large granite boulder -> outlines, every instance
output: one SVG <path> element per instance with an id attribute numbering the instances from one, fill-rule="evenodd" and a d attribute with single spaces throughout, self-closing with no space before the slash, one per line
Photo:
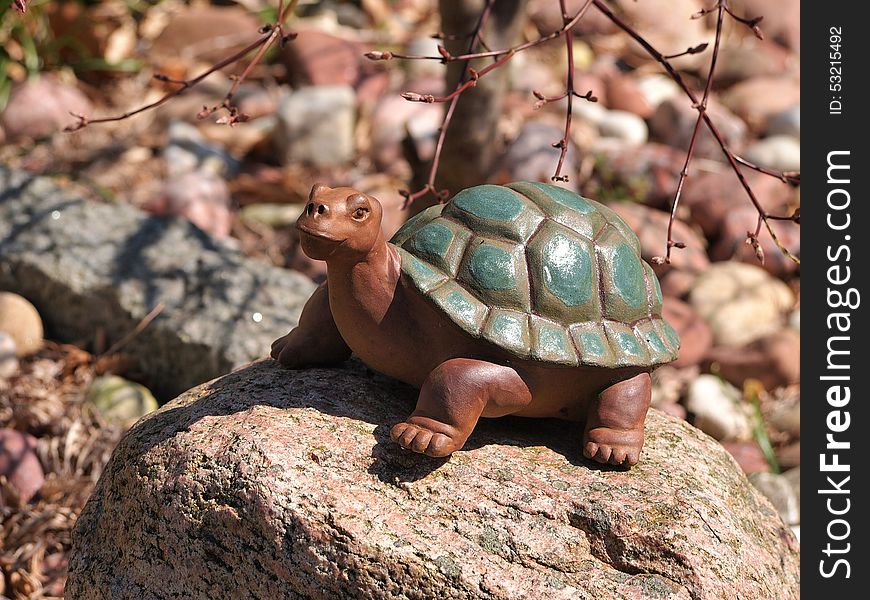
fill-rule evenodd
<path id="1" fill-rule="evenodd" d="M 135 357 L 142 378 L 157 395 L 169 399 L 185 390 L 268 353 L 271 341 L 291 329 L 315 285 L 302 275 L 247 258 L 227 243 L 215 240 L 183 219 L 149 216 L 128 205 L 85 200 L 63 189 L 48 177 L 36 177 L 0 166 L 0 289 L 22 294 L 36 306 L 51 336 L 67 340 L 92 339 L 101 328 L 113 343 L 131 332 L 150 311 L 162 303 L 162 312 L 122 349 Z"/>
<path id="2" fill-rule="evenodd" d="M 681 421 L 652 410 L 647 421 L 647 443 L 639 464 L 630 470 L 605 467 L 581 458 L 579 425 L 560 421 L 507 418 L 482 422 L 464 450 L 447 459 L 433 459 L 401 450 L 389 440 L 389 428 L 412 409 L 416 391 L 374 373 L 353 361 L 343 368 L 289 372 L 268 359 L 187 392 L 134 426 L 120 443 L 75 528 L 66 597 L 70 600 L 129 599 L 297 598 L 680 599 L 786 599 L 799 597 L 798 544 L 768 502 L 753 488 L 727 453 L 712 439 Z"/>

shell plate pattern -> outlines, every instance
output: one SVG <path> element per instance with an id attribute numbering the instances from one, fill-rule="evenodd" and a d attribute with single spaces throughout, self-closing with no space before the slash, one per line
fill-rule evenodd
<path id="1" fill-rule="evenodd" d="M 506 186 L 482 185 L 463 190 L 446 204 L 430 207 L 408 221 L 391 240 L 401 255 L 403 273 L 425 297 L 470 335 L 484 339 L 521 358 L 569 366 L 585 365 L 605 367 L 648 366 L 670 362 L 676 358 L 680 340 L 674 330 L 661 316 L 662 296 L 657 277 L 641 256 L 637 236 L 614 211 L 601 204 L 554 185 L 534 182 L 517 182 Z"/>

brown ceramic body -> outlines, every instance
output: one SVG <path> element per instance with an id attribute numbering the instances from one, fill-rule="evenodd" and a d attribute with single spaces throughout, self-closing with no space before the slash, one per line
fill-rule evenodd
<path id="1" fill-rule="evenodd" d="M 405 422 L 394 425 L 391 437 L 405 448 L 434 456 L 445 456 L 462 447 L 480 417 L 497 417 L 511 414 L 526 417 L 554 417 L 586 423 L 578 432 L 586 456 L 604 463 L 636 464 L 643 442 L 643 423 L 650 401 L 650 367 L 608 368 L 583 366 L 571 367 L 520 359 L 490 343 L 467 334 L 420 295 L 402 273 L 399 252 L 384 239 L 380 226 L 381 208 L 377 201 L 350 188 L 331 189 L 318 185 L 313 188 L 308 206 L 298 222 L 303 250 L 309 257 L 327 261 L 328 277 L 305 306 L 299 326 L 273 344 L 272 356 L 289 368 L 341 363 L 353 352 L 371 368 L 421 389 L 416 409 Z"/>

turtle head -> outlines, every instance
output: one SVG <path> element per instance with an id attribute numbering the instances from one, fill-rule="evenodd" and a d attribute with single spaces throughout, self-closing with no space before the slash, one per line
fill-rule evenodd
<path id="1" fill-rule="evenodd" d="M 309 196 L 309 200 L 297 221 L 302 249 L 308 257 L 317 260 L 327 260 L 331 258 L 354 259 L 363 259 L 383 237 L 381 230 L 382 209 L 378 200 L 349 187 L 332 188 L 318 183 L 313 186 Z"/>

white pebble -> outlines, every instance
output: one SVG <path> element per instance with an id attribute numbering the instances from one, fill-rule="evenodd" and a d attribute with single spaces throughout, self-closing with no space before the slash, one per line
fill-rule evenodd
<path id="1" fill-rule="evenodd" d="M 639 146 L 645 143 L 648 139 L 648 129 L 646 124 L 639 116 L 625 111 L 615 110 L 611 110 L 606 113 L 605 117 L 599 124 L 599 131 L 602 136 L 619 139 L 631 145 Z"/>

